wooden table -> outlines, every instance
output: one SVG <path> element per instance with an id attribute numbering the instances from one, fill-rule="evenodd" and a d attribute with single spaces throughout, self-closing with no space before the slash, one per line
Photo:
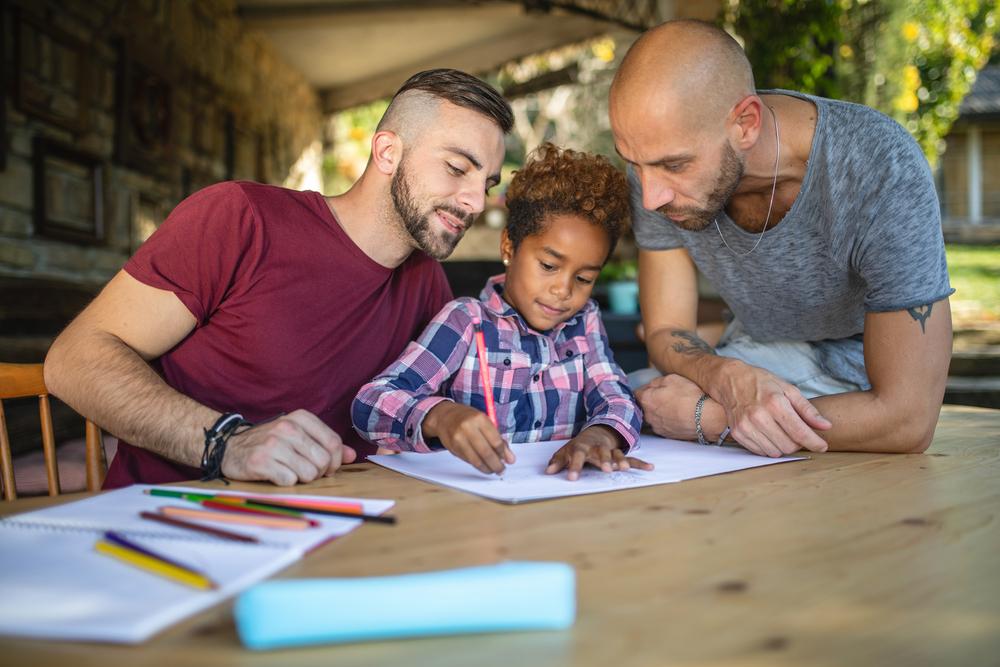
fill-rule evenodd
<path id="1" fill-rule="evenodd" d="M 578 617 L 569 631 L 445 637 L 255 653 L 242 648 L 235 633 L 229 603 L 205 612 L 136 647 L 0 639 L 0 665 L 141 665 L 370 665 L 417 666 L 650 665 L 983 665 L 1000 663 L 1000 411 L 946 406 L 933 445 L 926 455 L 823 454 L 808 460 L 669 485 L 509 507 L 413 480 L 370 464 L 347 468 L 332 479 L 300 488 L 301 492 L 397 499 L 398 526 L 369 525 L 321 549 L 283 573 L 283 577 L 326 577 L 392 574 L 491 563 L 505 559 L 556 560 L 572 563 L 578 575 Z M 18 512 L 53 501 L 38 498 L 0 506 L 0 513 Z"/>

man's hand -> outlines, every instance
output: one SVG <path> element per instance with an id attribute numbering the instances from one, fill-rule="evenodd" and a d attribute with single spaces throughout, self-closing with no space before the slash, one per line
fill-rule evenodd
<path id="1" fill-rule="evenodd" d="M 643 412 L 644 419 L 652 428 L 655 433 L 664 437 L 685 440 L 696 440 L 696 433 L 694 419 L 694 412 L 697 401 L 704 392 L 693 382 L 677 374 L 669 374 L 655 379 L 635 392 L 636 398 Z M 717 430 L 713 421 L 705 418 L 709 416 L 703 411 L 703 428 L 707 438 L 713 433 L 717 436 L 725 428 L 725 424 L 718 425 Z M 725 413 L 720 410 L 719 420 L 725 420 Z"/>
<path id="2" fill-rule="evenodd" d="M 306 410 L 299 410 L 271 421 L 261 424 L 229 439 L 223 459 L 223 474 L 230 479 L 248 481 L 266 480 L 280 486 L 291 486 L 299 482 L 311 482 L 323 476 L 330 476 L 344 463 L 352 463 L 356 458 L 355 450 L 343 444 L 340 437 L 316 416 Z"/>
<path id="3" fill-rule="evenodd" d="M 515 456 L 486 414 L 469 406 L 457 404 L 451 401 L 443 401 L 433 407 L 427 414 L 421 427 L 425 438 L 438 437 L 446 449 L 459 458 L 467 462 L 480 471 L 487 474 L 502 473 L 506 464 L 514 464 Z"/>
<path id="4" fill-rule="evenodd" d="M 717 375 L 707 391 L 725 410 L 727 422 L 732 428 L 731 435 L 740 445 L 757 454 L 772 457 L 779 457 L 803 449 L 821 453 L 827 450 L 827 442 L 812 430 L 829 430 L 833 426 L 797 388 L 766 371 L 735 360 L 728 360 L 725 370 Z"/>
<path id="5" fill-rule="evenodd" d="M 608 426 L 597 425 L 586 428 L 554 453 L 545 470 L 545 474 L 555 474 L 567 468 L 567 480 L 574 481 L 578 479 L 585 463 L 589 464 L 607 473 L 615 471 L 626 471 L 633 467 L 644 470 L 653 470 L 653 465 L 633 457 L 627 457 L 621 449 L 622 440 L 620 435 Z"/>

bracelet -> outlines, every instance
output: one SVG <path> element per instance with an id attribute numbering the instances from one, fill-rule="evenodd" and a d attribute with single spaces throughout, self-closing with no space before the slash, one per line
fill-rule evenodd
<path id="1" fill-rule="evenodd" d="M 253 425 L 237 413 L 224 413 L 209 429 L 204 429 L 205 439 L 204 450 L 201 465 L 202 477 L 201 481 L 209 481 L 221 478 L 227 485 L 229 483 L 222 474 L 222 463 L 228 439 L 235 434 L 243 432 Z"/>
<path id="2" fill-rule="evenodd" d="M 699 444 L 707 446 L 716 445 L 714 446 L 722 446 L 732 429 L 728 426 L 723 430 L 718 440 L 714 443 L 709 442 L 704 435 L 702 424 L 702 415 L 704 403 L 710 396 L 705 392 L 698 400 L 696 404 L 694 416 L 696 434 Z"/>

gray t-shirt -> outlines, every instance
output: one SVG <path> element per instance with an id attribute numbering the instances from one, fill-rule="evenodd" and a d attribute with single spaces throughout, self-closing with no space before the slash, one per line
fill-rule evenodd
<path id="1" fill-rule="evenodd" d="M 901 310 L 942 300 L 951 293 L 944 250 L 938 200 L 927 161 L 911 136 L 895 121 L 869 107 L 782 90 L 760 92 L 793 96 L 813 102 L 817 108 L 817 121 L 806 173 L 797 199 L 780 224 L 767 230 L 757 249 L 741 257 L 726 248 L 714 224 L 698 232 L 684 231 L 660 214 L 641 207 L 641 187 L 633 171 L 629 170 L 636 240 L 641 248 L 651 250 L 685 247 L 700 271 L 716 289 L 750 336 L 762 342 L 781 340 L 806 341 L 817 345 L 821 364 L 833 376 L 868 388 L 861 341 L 865 313 Z M 723 212 L 717 220 L 727 242 L 736 252 L 747 253 L 760 235 L 743 231 Z"/>

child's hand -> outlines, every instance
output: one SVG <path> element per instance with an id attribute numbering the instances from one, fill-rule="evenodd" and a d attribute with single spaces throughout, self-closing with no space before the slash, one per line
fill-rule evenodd
<path id="1" fill-rule="evenodd" d="M 455 403 L 451 401 L 443 401 L 432 408 L 427 414 L 422 425 L 424 437 L 438 437 L 446 449 L 484 473 L 489 474 L 501 474 L 505 468 L 504 463 L 511 464 L 515 462 L 515 456 L 485 413 L 468 406 Z"/>
<path id="2" fill-rule="evenodd" d="M 608 473 L 616 470 L 626 471 L 633 467 L 644 470 L 653 470 L 653 465 L 633 457 L 626 457 L 620 447 L 622 443 L 621 436 L 608 426 L 596 425 L 585 429 L 555 452 L 545 470 L 545 474 L 554 474 L 564 469 L 568 470 L 567 479 L 571 481 L 577 480 L 585 462 Z"/>

